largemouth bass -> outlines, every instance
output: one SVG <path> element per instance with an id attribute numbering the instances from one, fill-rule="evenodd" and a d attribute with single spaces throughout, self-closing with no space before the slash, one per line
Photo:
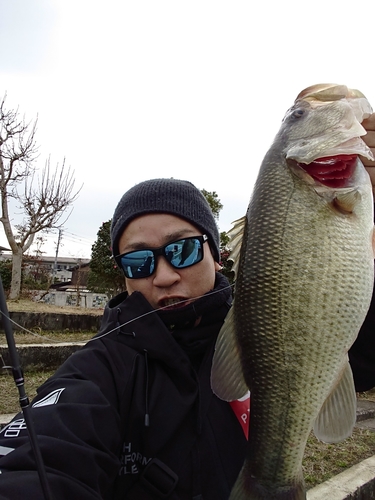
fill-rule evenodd
<path id="1" fill-rule="evenodd" d="M 355 339 L 367 312 L 372 294 L 374 275 L 372 186 L 369 177 L 357 155 L 372 158 L 372 154 L 360 137 L 366 133 L 360 122 L 373 111 L 363 94 L 340 85 L 322 84 L 308 88 L 299 94 L 293 106 L 287 111 L 279 131 L 262 163 L 246 216 L 238 221 L 231 231 L 234 268 L 236 275 L 235 300 L 217 340 L 212 371 L 212 388 L 219 397 L 230 401 L 241 397 L 251 390 L 250 429 L 247 458 L 231 494 L 231 499 L 289 500 L 306 499 L 302 470 L 302 461 L 307 438 L 312 429 L 321 441 L 338 442 L 350 436 L 356 417 L 356 395 L 347 353 Z"/>

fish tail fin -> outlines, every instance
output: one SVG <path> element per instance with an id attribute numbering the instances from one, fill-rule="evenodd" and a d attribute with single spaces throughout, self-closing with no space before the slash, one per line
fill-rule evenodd
<path id="1" fill-rule="evenodd" d="M 264 486 L 253 477 L 251 477 L 246 469 L 246 462 L 238 477 L 230 495 L 229 500 L 306 500 L 306 491 L 301 471 L 301 479 L 290 485 L 270 490 L 270 489 Z"/>

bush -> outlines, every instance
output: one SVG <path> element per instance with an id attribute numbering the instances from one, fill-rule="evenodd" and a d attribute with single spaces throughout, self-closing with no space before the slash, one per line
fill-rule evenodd
<path id="1" fill-rule="evenodd" d="M 11 285 L 12 269 L 12 262 L 9 258 L 8 260 L 0 261 L 0 274 L 4 290 L 9 290 Z"/>

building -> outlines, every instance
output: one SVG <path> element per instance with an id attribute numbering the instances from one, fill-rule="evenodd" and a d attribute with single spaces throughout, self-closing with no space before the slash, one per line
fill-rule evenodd
<path id="1" fill-rule="evenodd" d="M 71 269 L 72 273 L 71 282 L 73 286 L 78 287 L 86 287 L 88 282 L 88 275 L 90 268 L 90 261 L 86 263 L 80 263 Z"/>
<path id="2" fill-rule="evenodd" d="M 40 291 L 40 293 L 33 296 L 33 300 L 42 301 L 48 304 L 55 305 L 60 307 L 71 306 L 77 306 L 85 308 L 90 308 L 103 309 L 109 298 L 106 294 L 89 292 L 87 288 L 87 280 L 90 267 L 90 259 L 63 257 L 54 257 L 42 256 L 38 257 L 25 255 L 23 261 L 24 272 L 32 275 L 35 280 L 42 280 L 48 276 L 47 281 L 55 283 L 49 286 L 48 293 Z M 12 260 L 12 254 L 4 252 L 0 250 L 0 261 Z"/>
<path id="3" fill-rule="evenodd" d="M 32 274 L 37 281 L 40 277 L 48 275 L 55 282 L 63 283 L 72 281 L 73 269 L 79 269 L 84 266 L 86 275 L 89 268 L 90 259 L 76 258 L 70 257 L 34 256 L 24 255 L 23 264 L 25 273 Z M 1 251 L 0 256 L 0 260 L 12 260 L 12 253 Z M 87 276 L 86 278 L 85 285 L 87 282 Z"/>

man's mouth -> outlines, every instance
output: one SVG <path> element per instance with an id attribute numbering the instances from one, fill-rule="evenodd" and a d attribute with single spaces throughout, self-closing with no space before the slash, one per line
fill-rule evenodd
<path id="1" fill-rule="evenodd" d="M 162 299 L 159 303 L 159 307 L 163 308 L 165 310 L 174 310 L 182 307 L 186 305 L 190 302 L 190 300 L 185 298 L 181 298 L 173 297 L 175 298 L 170 298 Z"/>

